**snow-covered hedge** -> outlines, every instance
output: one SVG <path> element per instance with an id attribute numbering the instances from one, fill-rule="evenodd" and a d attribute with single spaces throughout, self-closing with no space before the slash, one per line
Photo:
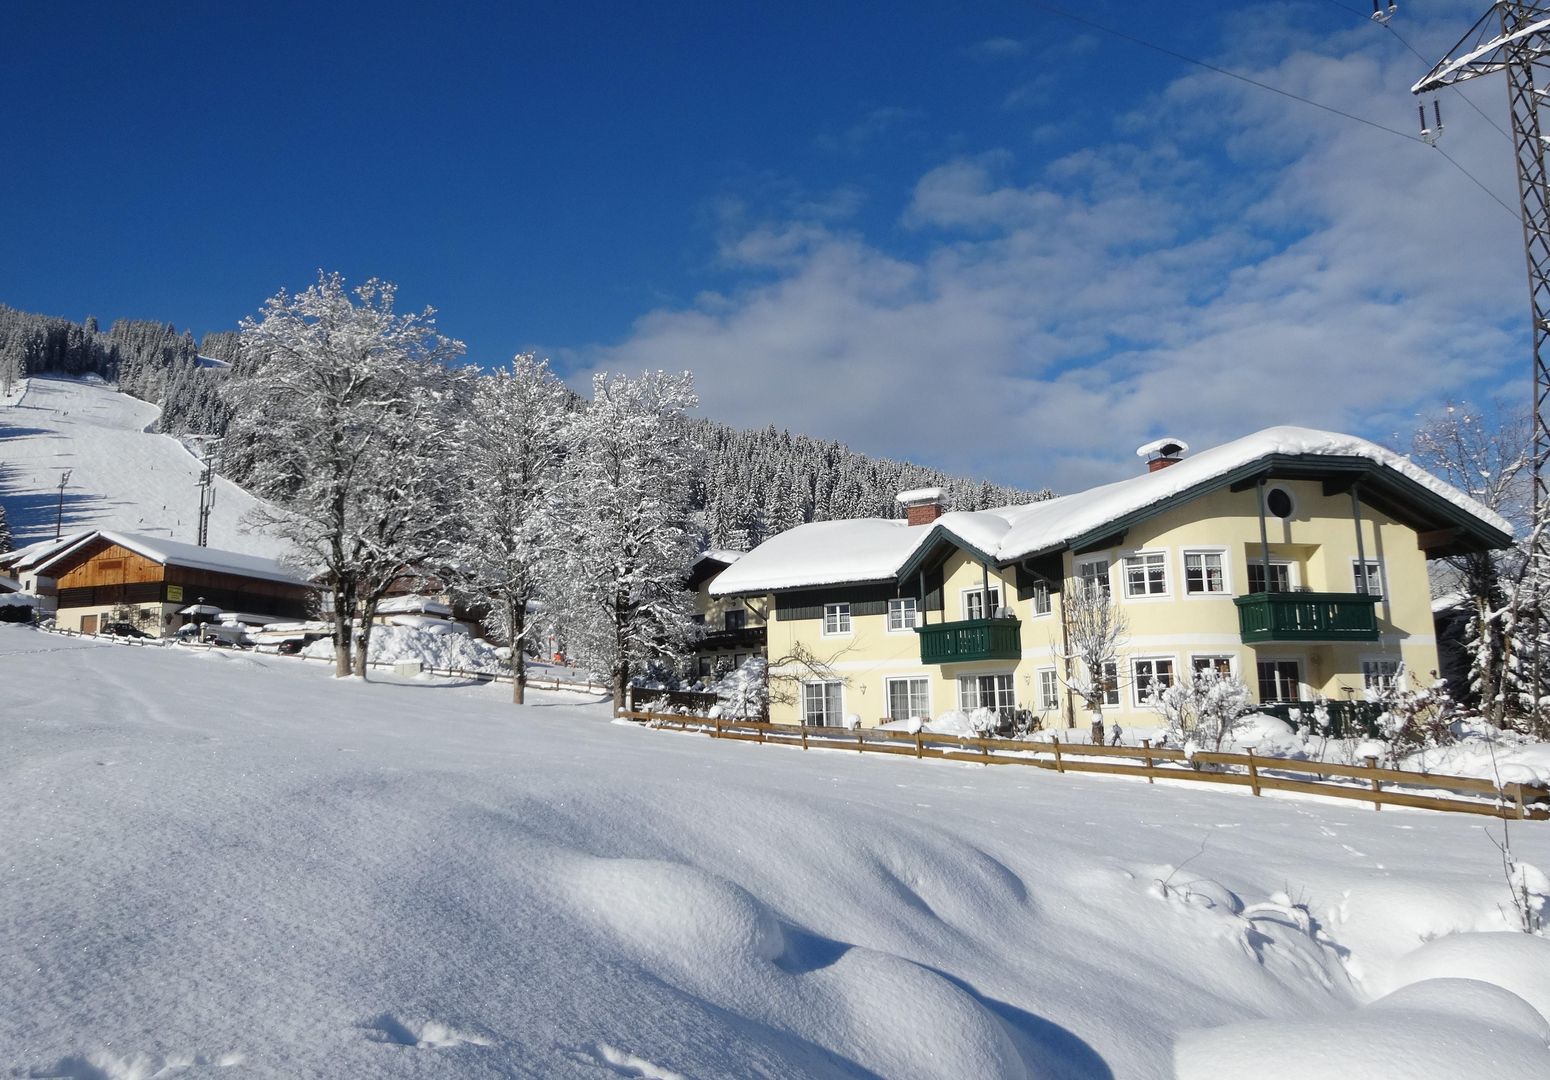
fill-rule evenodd
<path id="1" fill-rule="evenodd" d="M 502 673 L 509 669 L 496 647 L 458 630 L 453 624 L 443 623 L 436 627 L 388 625 L 373 627 L 369 648 L 369 661 L 391 663 L 403 660 L 418 660 L 424 667 L 445 670 Z M 302 651 L 306 657 L 333 659 L 334 641 L 326 638 L 309 643 Z"/>

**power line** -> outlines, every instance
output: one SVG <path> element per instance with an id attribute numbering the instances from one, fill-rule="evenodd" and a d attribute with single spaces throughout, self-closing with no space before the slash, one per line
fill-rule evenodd
<path id="1" fill-rule="evenodd" d="M 1389 127 L 1380 123 L 1313 100 L 1284 89 L 1137 37 L 1038 0 L 1027 0 L 1030 6 L 1087 26 L 1096 30 L 1158 52 L 1173 58 L 1240 81 L 1256 87 L 1410 141 L 1423 142 L 1418 136 Z"/>
<path id="2" fill-rule="evenodd" d="M 1439 148 L 1419 136 L 1398 130 L 1372 120 L 1302 96 L 1295 93 L 1157 44 L 1039 0 L 1026 0 L 1029 6 L 1089 27 L 1100 32 L 1132 43 L 1181 61 L 1216 73 L 1409 141 L 1433 146 L 1455 167 L 1517 220 L 1520 215 L 1461 164 Z M 1361 14 L 1335 0 L 1330 0 L 1337 6 L 1357 14 Z"/>

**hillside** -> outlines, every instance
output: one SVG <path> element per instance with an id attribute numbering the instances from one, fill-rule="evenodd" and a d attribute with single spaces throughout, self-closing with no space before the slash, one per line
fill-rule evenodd
<path id="1" fill-rule="evenodd" d="M 737 744 L 610 723 L 607 707 L 542 692 L 514 710 L 503 688 L 330 679 L 325 668 L 279 657 L 117 646 L 0 624 L 6 706 L 0 710 L 0 926 L 0 1074 L 119 1080 L 167 1075 L 285 1077 L 843 1078 L 1029 1080 L 1525 1077 L 1550 1075 L 1550 942 L 1504 929 L 1500 858 L 1474 819 L 1043 772 Z M 1522 822 L 1513 828 L 1519 857 L 1550 866 L 1550 825 Z"/>
<path id="2" fill-rule="evenodd" d="M 60 473 L 71 470 L 64 498 L 63 531 L 103 527 L 191 542 L 197 539 L 200 463 L 182 444 L 170 437 L 146 431 L 157 422 L 161 409 L 116 391 L 96 380 L 37 376 L 18 384 L 19 393 L 0 399 L 0 496 L 16 547 L 54 536 Z M 286 544 L 274 537 L 249 532 L 240 520 L 256 501 L 233 483 L 219 478 L 209 531 L 209 544 L 272 557 L 284 556 Z"/>

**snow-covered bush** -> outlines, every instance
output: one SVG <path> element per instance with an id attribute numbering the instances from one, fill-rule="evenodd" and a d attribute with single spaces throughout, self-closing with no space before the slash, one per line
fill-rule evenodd
<path id="1" fill-rule="evenodd" d="M 712 688 L 718 697 L 723 715 L 740 719 L 761 719 L 768 715 L 768 685 L 766 677 L 766 661 L 763 657 L 753 656 L 720 679 Z"/>
<path id="2" fill-rule="evenodd" d="M 1235 676 L 1222 674 L 1214 669 L 1197 672 L 1192 679 L 1178 682 L 1153 695 L 1150 703 L 1163 719 L 1169 740 L 1180 746 L 1192 745 L 1219 750 L 1238 723 L 1252 708 L 1252 696 L 1247 686 Z"/>
<path id="3" fill-rule="evenodd" d="M 1388 763 L 1397 768 L 1400 759 L 1422 751 L 1452 744 L 1456 739 L 1455 729 L 1456 707 L 1442 680 L 1434 678 L 1430 684 L 1420 689 L 1411 689 L 1407 671 L 1402 667 L 1391 682 L 1369 691 L 1369 699 L 1379 706 L 1378 727 L 1388 747 Z"/>

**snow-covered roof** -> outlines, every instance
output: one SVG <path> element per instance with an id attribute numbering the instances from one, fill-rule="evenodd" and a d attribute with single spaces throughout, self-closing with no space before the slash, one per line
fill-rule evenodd
<path id="1" fill-rule="evenodd" d="M 911 489 L 899 492 L 896 497 L 896 502 L 906 506 L 932 503 L 942 501 L 945 492 L 939 487 L 926 487 L 924 488 Z"/>
<path id="2" fill-rule="evenodd" d="M 810 523 L 779 534 L 757 547 L 714 579 L 710 591 L 716 596 L 830 584 L 890 581 L 930 530 L 911 527 L 901 520 L 868 518 Z"/>
<path id="3" fill-rule="evenodd" d="M 695 560 L 695 565 L 707 560 L 719 562 L 728 565 L 735 563 L 744 556 L 746 552 L 733 549 L 716 549 L 712 548 L 701 552 Z"/>
<path id="4" fill-rule="evenodd" d="M 413 613 L 438 615 L 448 617 L 452 616 L 452 608 L 447 604 L 426 596 L 415 594 L 408 594 L 387 599 L 378 604 L 377 610 L 379 614 Z"/>
<path id="5" fill-rule="evenodd" d="M 92 534 L 91 529 L 69 533 L 57 539 L 51 538 L 33 543 L 0 556 L 0 564 L 7 565 L 16 570 L 28 570 L 46 560 L 56 553 L 71 547 Z"/>
<path id="6" fill-rule="evenodd" d="M 717 596 L 847 583 L 890 580 L 902 571 L 928 539 L 948 537 L 1002 564 L 1059 549 L 1129 516 L 1146 512 L 1197 488 L 1203 488 L 1276 457 L 1354 459 L 1395 472 L 1479 523 L 1484 529 L 1511 537 L 1513 529 L 1507 521 L 1400 455 L 1355 436 L 1281 425 L 1203 451 L 1164 469 L 1054 499 L 981 511 L 944 513 L 933 525 L 911 527 L 900 521 L 866 519 L 808 524 L 780 534 L 754 550 L 712 582 L 711 593 Z"/>
<path id="7" fill-rule="evenodd" d="M 111 530 L 97 530 L 83 535 L 80 540 L 52 554 L 36 566 L 39 572 L 47 570 L 70 555 L 98 539 L 121 546 L 160 564 L 304 586 L 307 582 L 274 560 L 258 556 L 189 544 L 158 537 L 151 537 Z"/>
<path id="8" fill-rule="evenodd" d="M 8 576 L 0 575 L 0 593 L 10 593 L 19 592 L 21 588 L 19 581 Z"/>
<path id="9" fill-rule="evenodd" d="M 1170 437 L 1164 437 L 1144 444 L 1136 449 L 1136 456 L 1144 458 L 1154 453 L 1170 455 L 1185 453 L 1190 449 L 1188 443 L 1181 439 Z"/>

